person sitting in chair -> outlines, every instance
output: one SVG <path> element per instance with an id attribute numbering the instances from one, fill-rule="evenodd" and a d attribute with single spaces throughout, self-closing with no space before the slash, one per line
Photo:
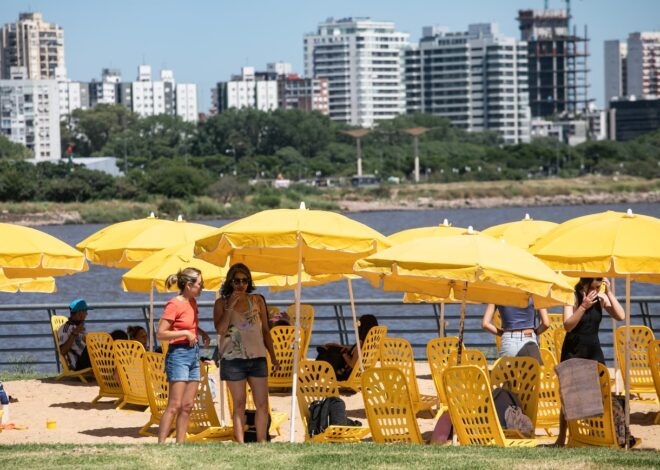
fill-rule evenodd
<path id="1" fill-rule="evenodd" d="M 69 307 L 70 313 L 69 320 L 63 325 L 59 329 L 57 333 L 61 352 L 67 359 L 72 370 L 79 371 L 91 367 L 90 360 L 85 341 L 85 327 L 84 322 L 87 316 L 88 310 L 91 310 L 84 299 L 78 298 L 70 303 Z"/>

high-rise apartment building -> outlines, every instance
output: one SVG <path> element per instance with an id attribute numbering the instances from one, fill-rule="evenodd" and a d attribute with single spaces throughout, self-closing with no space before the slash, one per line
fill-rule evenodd
<path id="1" fill-rule="evenodd" d="M 425 27 L 417 51 L 410 49 L 406 54 L 406 76 L 413 80 L 407 85 L 409 112 L 423 112 L 449 118 L 454 126 L 470 131 L 497 131 L 507 143 L 529 142 L 530 136 L 530 115 L 527 79 L 527 43 L 501 35 L 495 24 L 470 24 L 467 32 L 448 32 L 446 28 Z"/>
<path id="2" fill-rule="evenodd" d="M 304 48 L 305 76 L 328 79 L 329 109 L 330 119 L 362 127 L 370 127 L 380 120 L 391 119 L 405 112 L 406 96 L 403 73 L 403 52 L 408 43 L 409 34 L 396 31 L 394 23 L 376 21 L 366 18 L 347 18 L 337 20 L 330 18 L 318 25 L 317 32 L 304 35 Z"/>
<path id="3" fill-rule="evenodd" d="M 605 82 L 604 95 L 604 101 L 606 107 L 611 100 L 628 95 L 627 76 L 627 43 L 617 40 L 609 40 L 604 42 L 604 78 Z"/>
<path id="4" fill-rule="evenodd" d="M 627 79 L 628 95 L 633 95 L 637 97 L 660 96 L 660 32 L 637 32 L 629 34 L 627 42 L 628 55 L 627 60 Z"/>
<path id="5" fill-rule="evenodd" d="M 279 101 L 278 106 L 283 109 L 298 109 L 308 112 L 317 111 L 325 115 L 329 114 L 328 91 L 328 79 L 310 78 L 302 77 L 296 74 L 290 73 L 285 75 L 280 75 L 277 80 L 278 86 L 278 97 Z"/>
<path id="6" fill-rule="evenodd" d="M 23 144 L 32 151 L 35 159 L 42 160 L 59 159 L 61 155 L 60 142 L 59 101 L 58 84 L 56 80 L 38 80 L 20 79 L 14 74 L 14 79 L 0 80 L 0 132 L 13 142 Z M 26 77 L 28 71 L 22 68 L 25 72 Z"/>
<path id="7" fill-rule="evenodd" d="M 17 22 L 5 24 L 0 30 L 0 79 L 9 79 L 11 67 L 23 67 L 26 71 L 27 80 L 54 79 L 63 78 L 57 75 L 65 72 L 64 45 L 64 30 L 56 24 L 44 22 L 41 13 L 21 13 Z"/>
<path id="8" fill-rule="evenodd" d="M 277 109 L 278 105 L 278 97 L 277 74 L 275 71 L 263 72 L 255 72 L 255 67 L 242 67 L 240 75 L 233 75 L 229 81 L 218 83 L 213 91 L 213 100 L 219 113 L 231 108 L 254 108 L 263 111 L 271 111 Z"/>
<path id="9" fill-rule="evenodd" d="M 576 113 L 586 109 L 590 101 L 588 95 L 589 86 L 588 77 L 588 38 L 586 32 L 581 37 L 570 27 L 571 16 L 569 11 L 561 9 L 545 10 L 520 10 L 518 17 L 521 39 L 528 44 L 529 90 L 531 112 L 533 117 L 544 117 L 566 113 Z"/>

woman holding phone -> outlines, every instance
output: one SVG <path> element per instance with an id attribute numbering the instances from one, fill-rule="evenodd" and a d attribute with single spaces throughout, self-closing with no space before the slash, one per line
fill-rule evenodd
<path id="1" fill-rule="evenodd" d="M 268 404 L 268 375 L 266 354 L 270 354 L 273 370 L 278 370 L 280 366 L 274 352 L 268 321 L 266 305 L 263 296 L 253 293 L 254 289 L 249 268 L 243 264 L 239 263 L 231 266 L 214 307 L 214 322 L 218 335 L 223 339 L 220 348 L 221 361 L 220 366 L 221 379 L 227 381 L 233 403 L 233 425 L 235 442 L 244 442 L 244 425 L 246 398 L 246 382 L 250 385 L 256 409 L 255 422 L 257 442 L 263 442 L 267 439 Z"/>
<path id="2" fill-rule="evenodd" d="M 581 278 L 575 287 L 575 302 L 573 306 L 565 307 L 563 318 L 564 327 L 567 332 L 562 348 L 561 357 L 561 362 L 573 358 L 579 358 L 595 360 L 605 365 L 605 359 L 601 346 L 598 333 L 604 310 L 616 321 L 623 321 L 625 317 L 625 312 L 611 290 L 610 281 L 606 278 Z M 560 417 L 560 431 L 555 445 L 560 446 L 565 445 L 566 429 L 566 421 L 562 413 Z"/>

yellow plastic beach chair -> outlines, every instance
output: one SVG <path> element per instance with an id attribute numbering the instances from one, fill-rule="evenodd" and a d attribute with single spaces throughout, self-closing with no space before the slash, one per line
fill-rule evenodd
<path id="1" fill-rule="evenodd" d="M 280 427 L 288 418 L 288 414 L 284 412 L 275 411 L 271 408 L 269 400 L 268 408 L 271 419 L 271 425 L 269 429 L 269 433 L 275 433 L 279 436 L 281 433 Z M 256 405 L 255 405 L 251 389 L 248 383 L 246 383 L 246 410 L 256 410 Z M 228 407 L 230 418 L 233 414 L 233 402 L 229 388 L 228 383 L 225 382 Z"/>
<path id="2" fill-rule="evenodd" d="M 505 437 L 499 421 L 495 407 L 491 389 L 486 373 L 480 367 L 472 365 L 450 366 L 444 373 L 443 381 L 447 398 L 452 424 L 461 445 L 473 445 L 511 447 L 534 447 L 538 445 L 538 441 L 534 439 L 513 439 Z"/>
<path id="3" fill-rule="evenodd" d="M 233 428 L 229 426 L 220 426 L 214 404 L 212 400 L 205 368 L 201 368 L 201 379 L 191 413 L 186 440 L 193 442 L 204 442 L 230 440 L 233 438 Z M 169 394 L 169 387 L 165 371 L 165 356 L 160 353 L 145 352 L 143 359 L 145 381 L 151 415 L 149 420 L 139 431 L 140 436 L 157 437 L 157 434 L 149 432 L 150 427 L 159 425 L 162 416 L 167 406 Z M 174 430 L 176 419 L 172 424 Z"/>
<path id="4" fill-rule="evenodd" d="M 303 353 L 301 354 L 301 358 L 306 358 L 313 328 L 314 318 L 314 309 L 312 305 L 304 304 L 300 304 L 300 310 L 301 314 L 300 323 L 301 328 L 305 331 L 305 341 L 303 345 Z M 295 325 L 296 314 L 295 311 L 295 305 L 290 305 L 287 309 L 287 313 L 291 319 L 292 325 Z"/>
<path id="5" fill-rule="evenodd" d="M 76 371 L 71 369 L 69 365 L 68 358 L 63 354 L 61 352 L 58 335 L 58 331 L 62 325 L 66 323 L 68 319 L 67 317 L 58 315 L 51 316 L 51 326 L 54 340 L 55 348 L 59 357 L 61 368 L 61 373 L 55 378 L 56 382 L 65 377 L 74 377 L 80 379 L 83 383 L 87 383 L 86 377 L 89 377 L 93 376 L 93 370 L 91 367 Z"/>
<path id="6" fill-rule="evenodd" d="M 458 337 L 434 338 L 427 343 L 427 358 L 430 368 L 432 377 L 440 403 L 438 415 L 447 410 L 447 400 L 444 394 L 444 387 L 442 383 L 442 374 L 446 368 L 450 366 L 450 356 L 452 351 L 456 351 L 458 346 Z"/>
<path id="7" fill-rule="evenodd" d="M 653 340 L 649 345 L 649 366 L 651 370 L 656 392 L 656 397 L 660 403 L 660 340 Z M 660 410 L 656 415 L 654 423 L 656 424 L 660 424 Z"/>
<path id="8" fill-rule="evenodd" d="M 87 334 L 85 340 L 95 378 L 99 388 L 99 394 L 91 401 L 96 404 L 102 397 L 116 398 L 118 404 L 123 397 L 121 385 L 115 376 L 116 370 L 113 343 L 112 337 L 108 333 L 99 332 Z"/>
<path id="9" fill-rule="evenodd" d="M 144 347 L 140 342 L 132 340 L 116 340 L 114 343 L 114 353 L 116 366 L 118 371 L 123 394 L 123 398 L 116 408 L 121 409 L 128 405 L 145 406 L 149 406 L 149 401 L 147 395 L 143 362 L 145 351 Z"/>
<path id="10" fill-rule="evenodd" d="M 630 326 L 629 359 L 630 357 L 630 393 L 638 395 L 640 402 L 651 403 L 656 403 L 657 401 L 655 396 L 651 399 L 642 399 L 641 394 L 651 394 L 655 395 L 656 390 L 654 385 L 648 357 L 649 346 L 655 339 L 652 329 L 645 326 Z M 618 361 L 621 371 L 621 375 L 625 381 L 626 372 L 625 355 L 625 338 L 626 326 L 621 326 L 616 329 L 614 343 Z"/>
<path id="11" fill-rule="evenodd" d="M 490 384 L 492 389 L 499 388 L 504 388 L 514 393 L 519 399 L 523 413 L 530 418 L 534 429 L 536 428 L 538 400 L 540 385 L 541 372 L 539 364 L 537 360 L 531 357 L 500 357 L 493 365 L 490 372 Z M 525 438 L 515 430 L 504 430 L 504 436 Z"/>
<path id="12" fill-rule="evenodd" d="M 563 328 L 558 328 L 554 330 L 555 348 L 555 357 L 557 364 L 561 362 L 561 353 L 563 346 L 564 341 L 567 334 L 567 331 Z"/>
<path id="13" fill-rule="evenodd" d="M 540 348 L 549 350 L 551 352 L 557 357 L 556 349 L 557 349 L 555 341 L 555 331 L 558 329 L 563 329 L 563 314 L 548 314 L 550 322 L 549 328 L 545 331 L 538 337 L 539 343 Z"/>
<path id="14" fill-rule="evenodd" d="M 579 420 L 568 420 L 568 447 L 603 447 L 620 448 L 618 444 L 613 419 L 611 389 L 610 376 L 607 367 L 598 362 L 598 371 L 603 403 L 604 414 L 597 417 Z M 641 439 L 636 439 L 634 446 L 635 447 L 641 443 Z"/>
<path id="15" fill-rule="evenodd" d="M 268 382 L 268 387 L 283 387 L 288 388 L 292 386 L 293 374 L 295 326 L 279 326 L 271 328 L 270 332 L 276 357 L 280 364 L 280 368 L 277 372 L 272 372 L 271 357 L 267 354 L 268 368 L 269 373 Z M 303 357 L 303 347 L 305 340 L 305 332 L 302 328 L 299 333 L 299 359 Z"/>
<path id="16" fill-rule="evenodd" d="M 361 348 L 362 362 L 364 372 L 370 368 L 375 367 L 379 359 L 381 342 L 387 335 L 387 326 L 377 326 L 370 329 L 366 336 Z M 350 389 L 356 392 L 360 390 L 361 386 L 362 371 L 357 361 L 348 378 L 344 381 L 338 381 L 336 385 L 340 388 L 345 388 Z"/>
<path id="17" fill-rule="evenodd" d="M 412 346 L 407 340 L 400 338 L 392 338 L 386 337 L 381 341 L 380 360 L 382 368 L 396 368 L 403 372 L 408 382 L 408 386 L 414 408 L 416 413 L 427 409 L 433 418 L 432 408 L 440 406 L 437 396 L 427 395 L 420 394 L 415 369 L 414 355 Z"/>
<path id="18" fill-rule="evenodd" d="M 415 417 L 415 411 L 408 387 L 408 381 L 403 372 L 395 368 L 377 368 L 373 367 L 365 371 L 362 377 L 362 394 L 368 421 L 374 442 L 379 443 L 405 443 L 422 444 L 423 442 L 417 421 Z"/>
<path id="19" fill-rule="evenodd" d="M 358 442 L 371 432 L 368 427 L 339 426 L 335 425 L 328 426 L 322 433 L 310 437 L 308 428 L 309 414 L 309 406 L 315 401 L 330 397 L 340 397 L 336 383 L 334 370 L 330 364 L 324 361 L 312 361 L 304 360 L 299 363 L 298 380 L 297 401 L 305 432 L 305 440 L 313 442 Z"/>
<path id="20" fill-rule="evenodd" d="M 559 423 L 561 411 L 561 402 L 558 378 L 554 368 L 557 364 L 553 353 L 546 349 L 540 349 L 543 362 L 541 369 L 541 375 L 536 426 L 545 430 L 548 436 L 554 436 L 550 429 L 559 427 Z"/>
<path id="21" fill-rule="evenodd" d="M 461 365 L 474 365 L 480 367 L 484 372 L 488 373 L 488 364 L 487 359 L 483 352 L 479 350 L 475 349 L 463 349 L 461 356 Z M 450 366 L 457 366 L 457 350 L 455 350 L 450 353 L 449 362 Z"/>

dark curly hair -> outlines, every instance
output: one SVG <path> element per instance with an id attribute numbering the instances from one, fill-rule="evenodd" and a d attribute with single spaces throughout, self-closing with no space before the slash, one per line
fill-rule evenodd
<path id="1" fill-rule="evenodd" d="M 237 263 L 232 265 L 228 271 L 226 278 L 222 285 L 220 290 L 220 294 L 221 298 L 226 299 L 230 297 L 234 290 L 233 285 L 233 280 L 235 276 L 238 272 L 243 273 L 247 277 L 248 281 L 248 285 L 246 289 L 246 293 L 252 293 L 255 289 L 252 279 L 250 270 L 245 264 Z"/>

